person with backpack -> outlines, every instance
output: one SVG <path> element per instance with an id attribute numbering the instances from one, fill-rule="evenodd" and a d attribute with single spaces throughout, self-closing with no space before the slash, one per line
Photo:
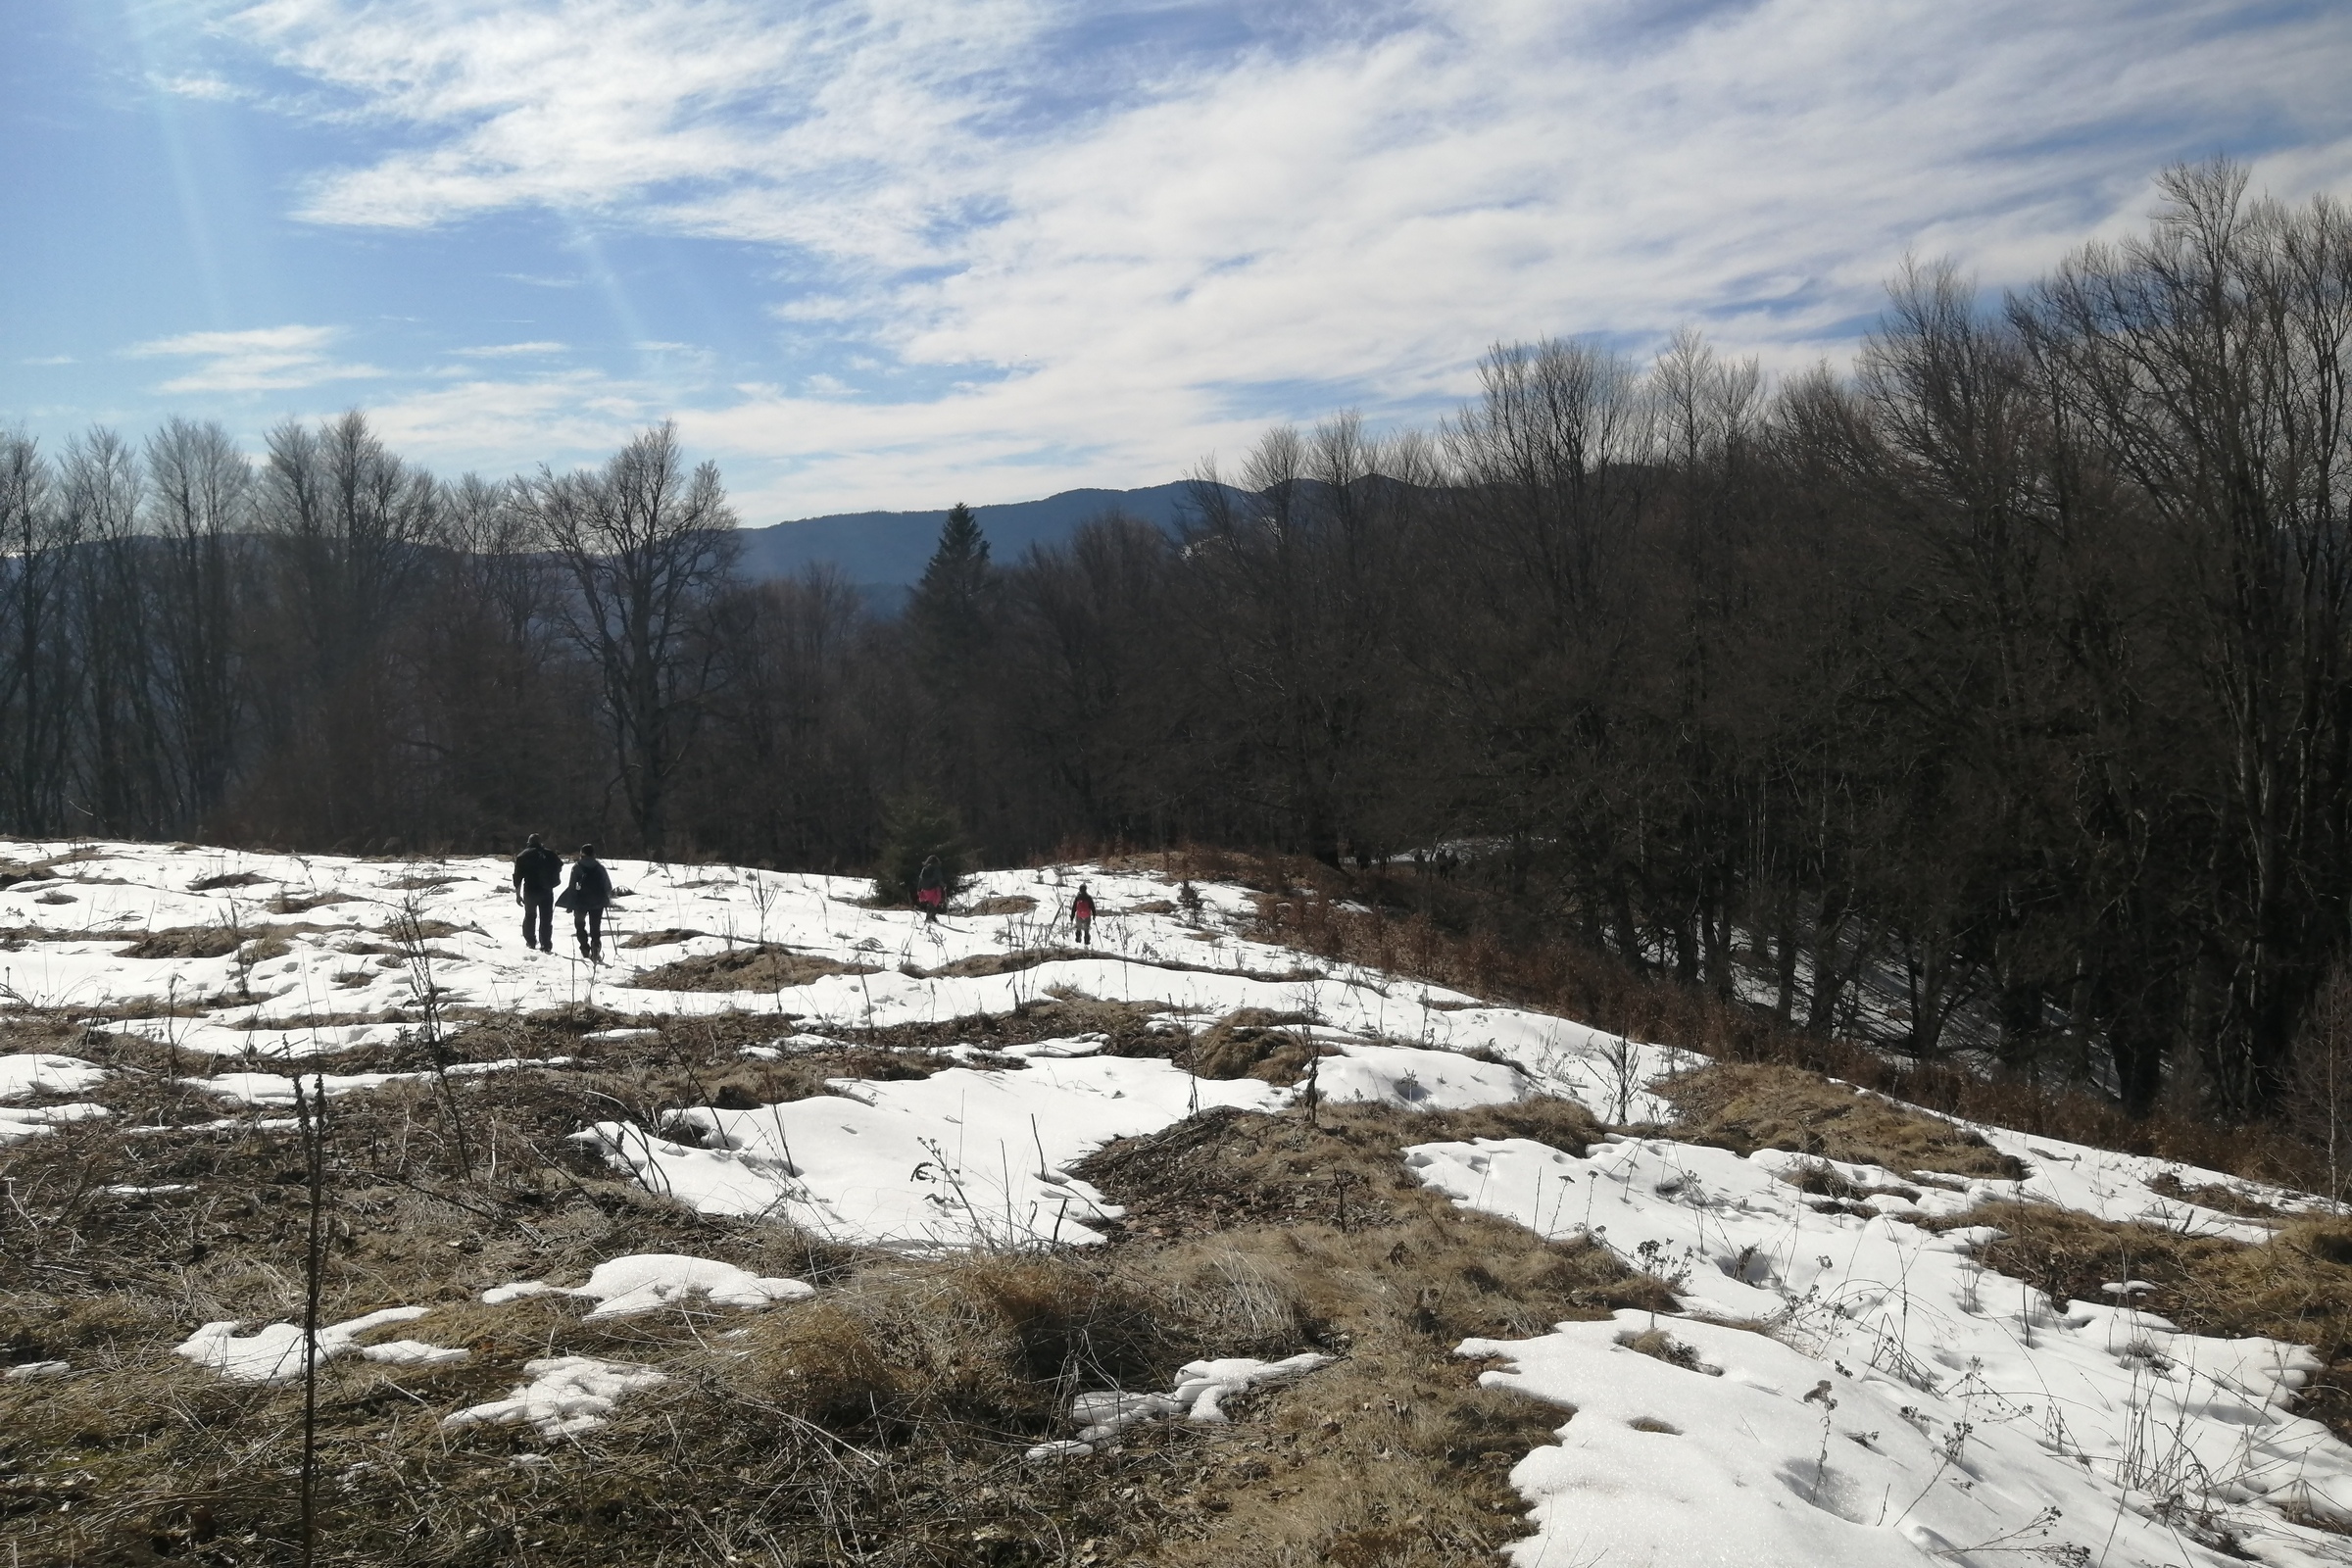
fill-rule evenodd
<path id="1" fill-rule="evenodd" d="M 1096 912 L 1096 906 L 1089 887 L 1083 883 L 1072 905 L 1070 912 L 1075 937 L 1080 944 L 1091 946 L 1091 924 Z"/>
<path id="2" fill-rule="evenodd" d="M 579 952 L 593 962 L 602 963 L 602 916 L 612 898 L 612 885 L 607 868 L 596 858 L 593 844 L 583 844 L 571 867 L 568 885 L 556 903 L 571 911 Z"/>
<path id="3" fill-rule="evenodd" d="M 936 925 L 945 902 L 945 877 L 937 855 L 932 855 L 925 859 L 916 880 L 915 901 L 926 916 L 926 924 Z"/>
<path id="4" fill-rule="evenodd" d="M 514 860 L 513 881 L 517 903 L 524 908 L 523 927 L 526 948 L 552 953 L 552 917 L 556 887 L 563 877 L 564 865 L 561 856 L 545 847 L 539 834 L 530 834 L 525 848 Z"/>

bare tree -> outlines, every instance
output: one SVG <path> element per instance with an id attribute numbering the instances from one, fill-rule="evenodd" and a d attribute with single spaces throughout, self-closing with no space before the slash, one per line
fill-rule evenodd
<path id="1" fill-rule="evenodd" d="M 599 669 L 625 800 L 641 843 L 651 856 L 665 854 L 670 788 L 718 671 L 714 644 L 703 633 L 710 605 L 730 574 L 740 545 L 716 468 L 707 462 L 689 473 L 671 422 L 640 434 L 597 471 L 558 475 L 546 469 L 530 487 L 529 505 L 543 536 L 568 572 L 573 593 L 563 613 L 571 639 Z"/>
<path id="2" fill-rule="evenodd" d="M 146 441 L 147 531 L 154 536 L 155 660 L 169 717 L 170 746 L 175 764 L 178 820 L 193 827 L 222 804 L 230 784 L 244 704 L 238 614 L 252 514 L 252 466 L 221 425 L 172 418 Z"/>
<path id="3" fill-rule="evenodd" d="M 66 585 L 78 518 L 61 503 L 51 466 L 31 437 L 0 431 L 0 819 L 26 836 L 53 830 L 62 822 L 78 685 L 70 644 Z"/>

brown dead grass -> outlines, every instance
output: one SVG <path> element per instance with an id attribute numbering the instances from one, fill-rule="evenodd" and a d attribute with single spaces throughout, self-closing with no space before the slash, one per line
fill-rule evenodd
<path id="1" fill-rule="evenodd" d="M 1082 948 L 1053 947 L 969 956 L 933 968 L 926 968 L 908 963 L 901 971 L 916 978 L 956 977 L 981 977 L 1021 971 L 1049 962 L 1101 957 L 1099 954 Z"/>
<path id="2" fill-rule="evenodd" d="M 1128 1269 L 1172 1291 L 1234 1291 L 1238 1283 L 1297 1315 L 1306 1340 L 1343 1359 L 1263 1400 L 1258 1420 L 1232 1429 L 1222 1462 L 1203 1469 L 1145 1561 L 1175 1564 L 1432 1564 L 1482 1561 L 1524 1532 L 1508 1469 L 1571 1414 L 1477 1385 L 1477 1369 L 1450 1353 L 1464 1336 L 1534 1336 L 1559 1320 L 1599 1318 L 1622 1306 L 1672 1309 L 1666 1286 L 1635 1273 L 1589 1240 L 1549 1245 L 1522 1228 L 1460 1208 L 1410 1177 L 1399 1152 L 1411 1142 L 1485 1136 L 1535 1136 L 1576 1150 L 1598 1131 L 1586 1112 L 1563 1102 L 1529 1102 L 1481 1113 L 1418 1114 L 1369 1106 L 1331 1107 L 1311 1126 L 1302 1114 L 1210 1113 L 1157 1135 L 1108 1147 L 1082 1169 L 1129 1213 L 1114 1250 Z"/>
<path id="3" fill-rule="evenodd" d="M 634 989 L 698 992 L 769 991 L 806 984 L 826 975 L 877 973 L 874 965 L 847 963 L 817 955 L 797 954 L 780 945 L 766 944 L 742 947 L 711 955 L 683 958 L 640 973 L 626 983 Z"/>
<path id="4" fill-rule="evenodd" d="M 970 906 L 966 912 L 979 916 L 999 916 L 1033 912 L 1038 907 L 1037 899 L 1024 895 L 1002 895 L 980 900 Z"/>
<path id="5" fill-rule="evenodd" d="M 1298 1084 L 1318 1052 L 1303 1028 L 1312 1021 L 1305 1014 L 1277 1012 L 1256 1008 L 1244 1008 L 1223 1016 L 1195 1038 L 1187 1062 L 1200 1077 L 1224 1080 L 1253 1078 L 1280 1085 Z"/>
<path id="6" fill-rule="evenodd" d="M 2252 1197 L 2226 1183 L 2184 1183 L 2175 1172 L 2165 1171 L 2148 1180 L 2145 1185 L 2160 1195 L 2220 1212 L 2249 1218 L 2266 1219 L 2278 1217 L 2284 1212 L 2275 1204 Z"/>
<path id="7" fill-rule="evenodd" d="M 2102 1286 L 2136 1279 L 2157 1287 L 2132 1302 L 2196 1333 L 2230 1338 L 2258 1335 L 2314 1347 L 2328 1366 L 2306 1390 L 2298 1408 L 2352 1440 L 2352 1222 L 2333 1217 L 2290 1219 L 2270 1242 L 2257 1245 L 2142 1224 L 2118 1224 L 2044 1203 L 1983 1204 L 1958 1216 L 1932 1222 L 1933 1229 L 1990 1224 L 2005 1234 L 1975 1252 L 1986 1266 L 2042 1291 L 2058 1303 L 2071 1299 L 2104 1305 L 2120 1304 Z"/>
<path id="8" fill-rule="evenodd" d="M 226 925 L 168 928 L 145 933 L 119 954 L 121 957 L 145 959 L 205 958 L 224 956 L 234 952 L 253 933 Z"/>
<path id="9" fill-rule="evenodd" d="M 665 929 L 634 933 L 619 940 L 615 945 L 622 950 L 639 950 L 659 946 L 677 944 L 705 935 L 700 931 L 682 928 L 665 928 Z"/>
<path id="10" fill-rule="evenodd" d="M 265 884 L 275 885 L 275 879 L 249 872 L 234 872 L 199 878 L 189 885 L 189 891 L 197 893 L 234 889 Z"/>
<path id="11" fill-rule="evenodd" d="M 581 1034 L 636 1019 L 585 1008 L 473 1024 L 450 1042 L 460 1059 L 577 1054 L 580 1065 L 456 1080 L 455 1112 L 428 1079 L 337 1102 L 325 1304 L 330 1320 L 402 1301 L 433 1310 L 384 1335 L 470 1348 L 467 1364 L 426 1370 L 337 1360 L 321 1374 L 322 1563 L 602 1565 L 623 1555 L 684 1563 L 1447 1563 L 1480 1560 L 1524 1529 L 1507 1470 L 1567 1414 L 1478 1386 L 1449 1350 L 1463 1333 L 1538 1333 L 1552 1320 L 1664 1299 L 1598 1247 L 1549 1247 L 1504 1223 L 1462 1211 L 1405 1178 L 1396 1150 L 1423 1138 L 1526 1135 L 1580 1149 L 1592 1127 L 1576 1107 L 1543 1102 L 1444 1118 L 1356 1106 L 1304 1117 L 1225 1117 L 1212 1144 L 1145 1140 L 1101 1178 L 1135 1215 L 1113 1246 L 1072 1253 L 912 1260 L 826 1247 L 781 1226 L 694 1215 L 590 1160 L 564 1136 L 600 1115 L 653 1121 L 678 1105 L 794 1098 L 831 1076 L 919 1074 L 941 1058 L 874 1042 L 766 1063 L 739 1056 L 775 1018 L 661 1020 L 659 1037 L 592 1043 Z M 0 1385 L 0 1511 L 21 1564 L 290 1561 L 300 1390 L 227 1385 L 172 1356 L 171 1347 L 208 1319 L 282 1320 L 299 1308 L 305 1207 L 293 1139 L 259 1127 L 123 1138 L 122 1123 L 176 1127 L 223 1115 L 157 1042 L 86 1030 L 62 1016 L 35 1021 L 43 1046 L 132 1068 L 96 1089 L 119 1121 L 72 1125 L 0 1152 L 25 1223 L 0 1227 L 0 1360 L 69 1359 L 70 1378 Z M 1060 1466 L 1022 1463 L 1027 1445 L 1066 1433 L 1069 1395 L 1084 1388 L 1166 1389 L 1182 1361 L 1216 1354 L 1287 1355 L 1316 1346 L 1342 1360 L 1293 1386 L 1236 1402 L 1232 1426 L 1137 1429 L 1120 1454 Z M 574 1283 L 605 1256 L 672 1250 L 818 1282 L 817 1298 L 755 1315 L 697 1307 L 596 1325 L 561 1297 L 486 1307 L 477 1293 L 514 1278 Z M 625 1400 L 613 1424 L 577 1444 L 546 1445 L 525 1429 L 442 1430 L 440 1415 L 513 1389 L 524 1360 L 566 1352 L 659 1365 L 672 1381 Z M 1045 998 L 996 1039 L 1100 1030 L 1139 1054 L 1186 1044 L 1146 1026 L 1153 1007 Z M 329 1071 L 418 1065 L 416 1046 L 360 1048 L 318 1062 Z M 125 1197 L 108 1187 L 184 1185 L 193 1192 Z M 459 1171 L 455 1132 L 463 1122 L 475 1165 Z"/>
<path id="12" fill-rule="evenodd" d="M 1802 1070 L 1774 1064 L 1718 1063 L 1663 1082 L 1654 1089 L 1681 1113 L 1673 1135 L 1745 1154 L 1760 1149 L 1776 1149 L 1852 1163 L 1879 1165 L 1904 1177 L 1921 1170 L 2017 1181 L 2025 1173 L 2016 1158 L 1999 1153 L 1975 1133 Z"/>

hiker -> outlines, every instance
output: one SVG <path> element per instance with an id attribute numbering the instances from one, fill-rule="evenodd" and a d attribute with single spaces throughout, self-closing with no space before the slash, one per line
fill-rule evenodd
<path id="1" fill-rule="evenodd" d="M 936 925 L 945 901 L 945 878 L 937 855 L 926 858 L 916 880 L 915 897 L 917 906 L 924 911 L 927 924 Z"/>
<path id="2" fill-rule="evenodd" d="M 514 860 L 513 880 L 517 904 L 524 908 L 523 927 L 526 948 L 552 953 L 552 919 L 555 891 L 564 874 L 564 863 L 560 855 L 544 847 L 540 834 L 530 834 L 524 850 Z"/>
<path id="3" fill-rule="evenodd" d="M 1091 946 L 1091 924 L 1096 912 L 1095 902 L 1087 885 L 1083 883 L 1069 910 L 1076 939 L 1080 944 Z"/>
<path id="4" fill-rule="evenodd" d="M 602 924 L 604 912 L 612 896 L 610 873 L 595 857 L 595 846 L 584 843 L 571 866 L 569 883 L 557 903 L 572 912 L 576 941 L 582 955 L 594 962 L 601 962 Z"/>

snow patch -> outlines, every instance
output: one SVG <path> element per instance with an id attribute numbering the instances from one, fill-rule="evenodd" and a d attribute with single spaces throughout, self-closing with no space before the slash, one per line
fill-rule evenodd
<path id="1" fill-rule="evenodd" d="M 1034 1461 L 1090 1456 L 1116 1444 L 1131 1426 L 1178 1418 L 1203 1424 L 1221 1424 L 1229 1421 L 1221 1403 L 1252 1389 L 1286 1382 L 1330 1363 L 1334 1357 L 1308 1352 L 1272 1362 L 1247 1357 L 1218 1358 L 1189 1363 L 1179 1370 L 1175 1387 L 1167 1395 L 1112 1390 L 1079 1394 L 1072 1402 L 1071 1419 L 1080 1428 L 1075 1439 L 1047 1442 L 1027 1450 L 1025 1457 Z"/>
<path id="2" fill-rule="evenodd" d="M 683 1254 L 632 1254 L 599 1263 L 583 1286 L 566 1289 L 536 1281 L 515 1282 L 486 1290 L 480 1298 L 487 1304 L 500 1304 L 531 1296 L 557 1294 L 597 1300 L 600 1304 L 585 1315 L 587 1321 L 640 1314 L 701 1295 L 714 1305 L 756 1307 L 811 1297 L 815 1289 L 803 1281 L 779 1277 L 760 1277 L 729 1263 Z"/>
<path id="3" fill-rule="evenodd" d="M 207 1323 L 176 1348 L 176 1352 L 233 1381 L 268 1383 L 287 1382 L 303 1375 L 305 1361 L 303 1329 L 287 1322 L 268 1325 L 249 1335 L 237 1335 L 237 1320 Z M 315 1354 L 318 1363 L 360 1349 L 356 1339 L 371 1330 L 423 1317 L 430 1309 L 417 1306 L 402 1306 L 378 1310 L 338 1324 L 323 1326 L 318 1330 Z M 403 1359 L 399 1355 L 378 1359 Z"/>
<path id="4" fill-rule="evenodd" d="M 457 1429 L 480 1425 L 531 1425 L 548 1439 L 575 1436 L 609 1422 L 620 1396 L 668 1381 L 665 1374 L 652 1367 L 578 1355 L 568 1355 L 528 1361 L 522 1370 L 529 1380 L 506 1397 L 460 1410 L 443 1418 L 443 1427 Z"/>

